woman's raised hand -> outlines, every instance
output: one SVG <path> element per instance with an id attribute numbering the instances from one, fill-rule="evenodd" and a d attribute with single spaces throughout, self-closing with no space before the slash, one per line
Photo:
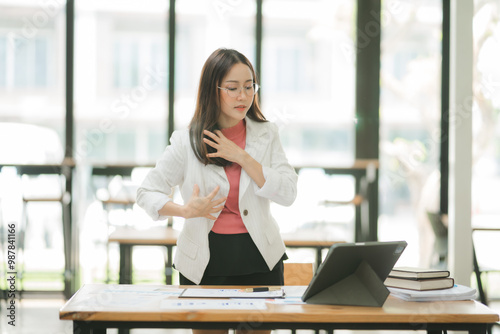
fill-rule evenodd
<path id="1" fill-rule="evenodd" d="M 221 187 L 216 186 L 214 190 L 204 198 L 199 196 L 200 191 L 199 187 L 196 183 L 193 188 L 193 192 L 191 197 L 188 202 L 184 205 L 185 213 L 184 218 L 189 218 L 202 217 L 207 218 L 213 220 L 217 219 L 212 214 L 220 211 L 224 208 L 222 204 L 226 201 L 226 197 L 215 200 L 214 199 Z"/>
<path id="2" fill-rule="evenodd" d="M 223 158 L 231 162 L 237 163 L 241 165 L 241 161 L 246 154 L 247 153 L 232 141 L 224 136 L 220 130 L 215 130 L 215 133 L 211 132 L 207 130 L 204 130 L 204 134 L 210 137 L 212 140 L 205 138 L 203 139 L 206 144 L 212 147 L 217 150 L 216 152 L 207 154 L 207 157 L 212 158 L 218 157 Z"/>

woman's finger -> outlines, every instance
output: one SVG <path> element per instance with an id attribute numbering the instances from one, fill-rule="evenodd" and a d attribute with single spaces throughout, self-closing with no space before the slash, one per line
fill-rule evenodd
<path id="1" fill-rule="evenodd" d="M 223 205 L 222 207 L 212 207 L 210 211 L 210 213 L 215 213 L 221 211 L 223 209 Z"/>
<path id="2" fill-rule="evenodd" d="M 224 198 L 222 198 L 212 202 L 214 208 L 217 207 L 222 204 L 226 201 L 226 200 L 225 196 Z"/>
<path id="3" fill-rule="evenodd" d="M 214 189 L 207 197 L 210 201 L 215 197 L 218 192 L 220 188 L 221 187 L 217 185 Z"/>
<path id="4" fill-rule="evenodd" d="M 219 157 L 220 155 L 216 152 L 214 153 L 209 153 L 208 152 L 207 157 L 211 158 L 215 157 Z"/>
<path id="5" fill-rule="evenodd" d="M 198 197 L 199 195 L 200 190 L 198 185 L 196 183 L 193 187 L 193 196 Z"/>
<path id="6" fill-rule="evenodd" d="M 215 134 L 207 130 L 204 130 L 204 134 L 208 136 L 216 141 L 220 138 Z"/>
<path id="7" fill-rule="evenodd" d="M 223 131 L 217 130 L 215 130 L 215 135 L 219 138 L 224 139 L 225 137 L 222 132 Z"/>
<path id="8" fill-rule="evenodd" d="M 203 140 L 204 142 L 212 147 L 216 148 L 217 145 L 218 144 L 206 138 L 203 138 Z"/>

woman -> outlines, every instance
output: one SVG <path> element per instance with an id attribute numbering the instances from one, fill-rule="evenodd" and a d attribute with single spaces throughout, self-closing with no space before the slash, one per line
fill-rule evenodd
<path id="1" fill-rule="evenodd" d="M 258 86 L 254 70 L 248 59 L 239 52 L 229 49 L 218 49 L 209 56 L 202 70 L 195 112 L 188 129 L 175 131 L 171 138 L 171 142 L 154 168 L 147 176 L 138 191 L 137 202 L 153 219 L 164 219 L 168 216 L 178 216 L 186 219 L 178 240 L 174 264 L 180 275 L 180 284 L 223 285 L 283 285 L 283 261 L 286 257 L 284 244 L 280 236 L 278 225 L 270 214 L 270 201 L 289 207 L 295 199 L 297 188 L 297 175 L 288 162 L 281 145 L 277 127 L 265 119 L 258 104 Z M 174 203 L 170 197 L 172 187 L 179 185 L 184 204 Z"/>

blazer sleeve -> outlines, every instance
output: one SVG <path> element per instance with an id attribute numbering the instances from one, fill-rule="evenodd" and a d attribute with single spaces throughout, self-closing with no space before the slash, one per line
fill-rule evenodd
<path id="1" fill-rule="evenodd" d="M 289 164 L 281 143 L 277 126 L 274 124 L 270 123 L 270 146 L 271 162 L 269 166 L 263 166 L 263 173 L 266 180 L 262 188 L 260 188 L 255 184 L 256 189 L 255 193 L 259 196 L 267 198 L 278 204 L 285 206 L 291 206 L 297 197 L 297 186 L 298 176 L 293 167 Z"/>
<path id="2" fill-rule="evenodd" d="M 185 137 L 189 135 L 186 133 L 177 131 L 172 134 L 169 147 L 168 145 L 161 157 L 157 162 L 155 167 L 148 173 L 137 192 L 137 204 L 146 211 L 147 214 L 154 220 L 163 220 L 167 218 L 166 216 L 160 216 L 158 212 L 168 201 L 172 201 L 172 188 L 182 183 L 184 175 L 186 157 L 185 154 L 189 148 L 185 147 L 190 142 Z"/>

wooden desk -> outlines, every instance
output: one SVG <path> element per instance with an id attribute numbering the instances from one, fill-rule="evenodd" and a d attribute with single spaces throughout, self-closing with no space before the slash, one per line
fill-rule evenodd
<path id="1" fill-rule="evenodd" d="M 473 300 L 440 302 L 407 302 L 390 296 L 382 307 L 338 306 L 332 305 L 284 304 L 266 303 L 267 310 L 247 310 L 174 309 L 170 308 L 162 309 L 161 301 L 167 297 L 157 290 L 166 288 L 161 285 L 84 285 L 60 310 L 59 315 L 60 319 L 73 321 L 73 334 L 105 333 L 107 328 L 117 328 L 124 330 L 135 328 L 148 328 L 243 329 L 319 329 L 332 330 L 336 329 L 393 330 L 425 330 L 429 333 L 436 333 L 446 330 L 465 330 L 471 333 L 486 333 L 488 327 L 499 320 L 499 315 L 487 307 Z M 124 302 L 139 299 L 135 304 Z"/>
<path id="2" fill-rule="evenodd" d="M 176 244 L 179 232 L 169 227 L 157 227 L 144 230 L 139 230 L 132 228 L 118 228 L 108 237 L 108 242 L 119 242 L 120 255 L 119 284 L 128 284 L 132 283 L 132 246 L 166 246 L 168 251 L 166 269 L 166 284 L 172 284 L 172 252 L 173 248 Z M 293 248 L 312 248 L 316 250 L 316 269 L 322 261 L 322 250 L 342 241 L 329 240 L 322 235 L 312 233 L 304 234 L 293 234 L 282 234 L 283 239 L 286 247 Z"/>

